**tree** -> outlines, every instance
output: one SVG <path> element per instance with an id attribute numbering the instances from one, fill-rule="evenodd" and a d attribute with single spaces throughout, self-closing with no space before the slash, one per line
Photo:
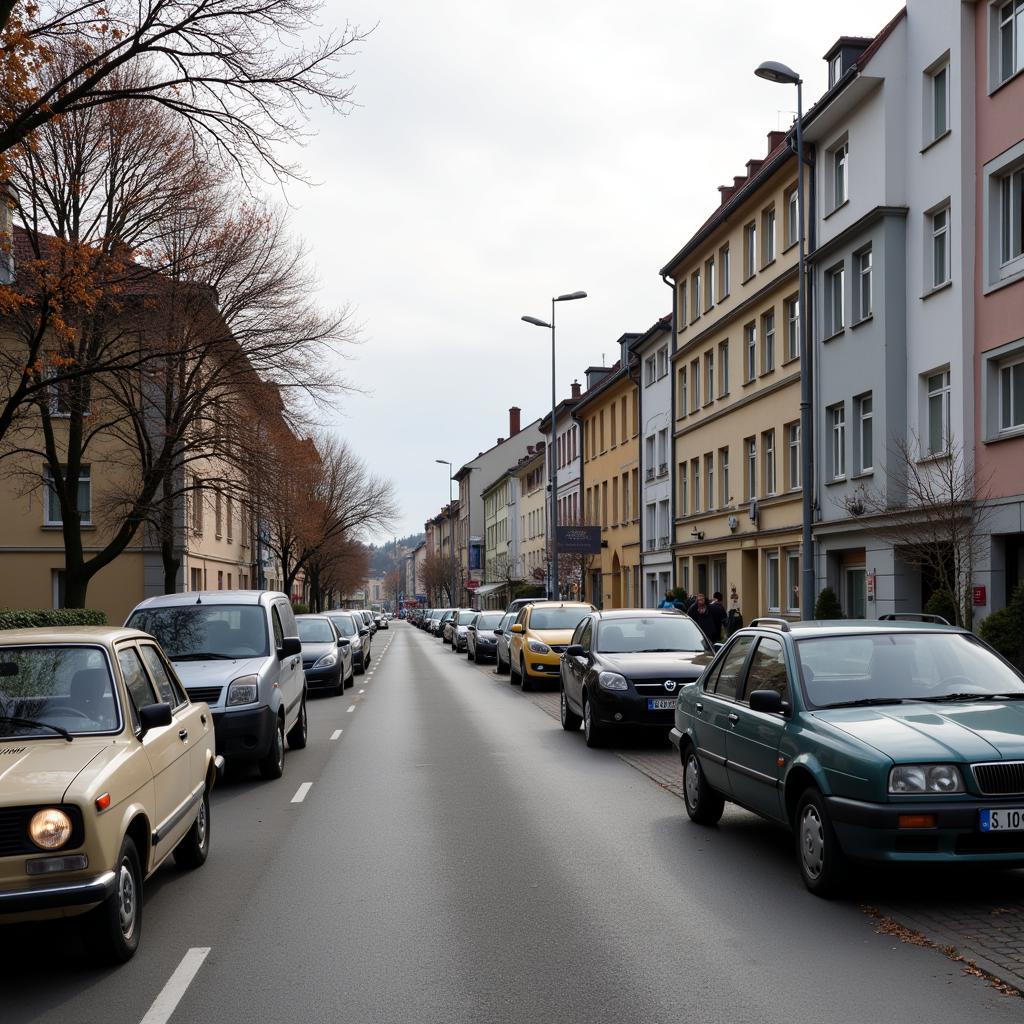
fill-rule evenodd
<path id="1" fill-rule="evenodd" d="M 814 619 L 821 621 L 843 619 L 842 609 L 834 590 L 826 585 L 819 594 L 814 607 Z"/>
<path id="2" fill-rule="evenodd" d="M 391 607 L 393 611 L 397 611 L 399 606 L 399 599 L 403 589 L 403 574 L 401 569 L 397 565 L 386 573 L 383 582 L 383 592 L 387 600 L 391 603 Z"/>
<path id="3" fill-rule="evenodd" d="M 461 566 L 457 557 L 443 556 L 429 550 L 418 568 L 417 581 L 423 592 L 428 595 L 428 601 L 433 605 L 443 604 L 453 606 L 455 598 L 452 593 L 453 579 L 458 579 L 461 572 Z"/>
<path id="4" fill-rule="evenodd" d="M 1024 671 L 1024 583 L 1020 583 L 1014 590 L 1007 605 L 989 615 L 981 622 L 978 631 L 982 639 L 1018 668 Z"/>

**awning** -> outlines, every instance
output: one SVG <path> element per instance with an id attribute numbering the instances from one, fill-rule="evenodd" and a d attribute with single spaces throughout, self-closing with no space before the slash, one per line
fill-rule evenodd
<path id="1" fill-rule="evenodd" d="M 506 583 L 483 584 L 472 592 L 477 596 L 482 596 L 500 589 L 506 586 Z"/>

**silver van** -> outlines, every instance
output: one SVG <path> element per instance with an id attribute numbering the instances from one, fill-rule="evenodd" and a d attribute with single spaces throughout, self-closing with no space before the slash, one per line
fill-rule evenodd
<path id="1" fill-rule="evenodd" d="M 221 590 L 170 594 L 144 600 L 134 608 L 125 624 L 156 636 L 193 701 L 206 701 L 213 716 L 217 752 L 232 760 L 254 761 L 265 779 L 279 778 L 283 773 L 286 737 L 290 749 L 302 749 L 307 743 L 306 689 L 297 624 L 287 596 L 278 592 Z"/>

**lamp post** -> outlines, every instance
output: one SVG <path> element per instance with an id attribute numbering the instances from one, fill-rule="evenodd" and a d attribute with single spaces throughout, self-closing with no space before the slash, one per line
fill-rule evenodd
<path id="1" fill-rule="evenodd" d="M 557 530 L 557 482 L 556 390 L 555 307 L 555 303 L 586 298 L 588 294 L 584 291 L 576 291 L 551 298 L 551 323 L 529 316 L 521 316 L 523 321 L 532 325 L 550 329 L 551 335 L 551 442 L 547 449 L 550 467 L 551 510 L 550 519 L 550 539 L 549 597 L 556 600 L 559 596 Z"/>
<path id="2" fill-rule="evenodd" d="M 806 274 L 804 194 L 804 157 L 802 139 L 802 80 L 797 72 L 782 63 L 766 60 L 755 69 L 756 76 L 778 84 L 795 85 L 797 90 L 797 116 L 795 126 L 795 137 L 798 165 L 797 192 L 798 220 L 798 288 L 801 385 L 800 417 L 802 505 L 802 562 L 800 605 L 802 619 L 810 620 L 813 616 L 815 581 L 814 552 L 812 531 L 813 521 L 813 443 L 812 396 L 813 355 L 808 340 L 808 311 L 806 301 Z"/>
<path id="3" fill-rule="evenodd" d="M 448 466 L 449 488 L 449 502 L 448 509 L 449 531 L 449 556 L 451 559 L 454 549 L 454 539 L 452 513 L 453 494 L 452 489 L 452 464 L 449 460 L 435 459 L 436 463 Z M 452 569 L 450 598 L 455 605 L 455 574 L 453 565 Z"/>

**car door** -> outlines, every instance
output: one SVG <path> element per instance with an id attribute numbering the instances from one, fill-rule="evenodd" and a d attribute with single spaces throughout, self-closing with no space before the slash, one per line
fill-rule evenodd
<path id="1" fill-rule="evenodd" d="M 777 764 L 779 747 L 789 720 L 783 714 L 758 712 L 749 707 L 750 694 L 757 690 L 775 690 L 785 702 L 790 700 L 790 684 L 783 644 L 777 638 L 762 636 L 748 661 L 741 699 L 735 705 L 729 718 L 731 726 L 726 737 L 726 753 L 729 779 L 734 799 L 754 811 L 779 820 L 783 818 L 781 780 L 783 771 Z"/>
<path id="2" fill-rule="evenodd" d="M 173 718 L 170 725 L 151 728 L 142 738 L 142 744 L 150 763 L 153 774 L 155 807 L 152 827 L 154 838 L 154 857 L 161 860 L 187 830 L 191 823 L 188 814 L 191 788 L 187 738 L 179 735 L 185 727 Z M 142 708 L 162 700 L 144 665 L 138 645 L 133 642 L 117 646 L 117 654 L 120 671 L 137 716 Z"/>
<path id="3" fill-rule="evenodd" d="M 589 668 L 589 659 L 586 655 L 571 657 L 563 654 L 562 662 L 567 667 L 563 677 L 567 700 L 574 709 L 582 714 L 582 690 L 586 674 Z M 581 645 L 587 653 L 591 650 L 593 631 L 593 620 L 588 617 L 578 625 L 570 644 Z"/>
<path id="4" fill-rule="evenodd" d="M 524 638 L 525 632 L 528 627 L 529 615 L 531 610 L 530 606 L 525 606 L 520 610 L 515 619 L 514 623 L 522 626 L 523 632 L 519 633 L 511 633 L 509 642 L 510 656 L 510 664 L 515 665 L 519 663 L 524 642 Z"/>
<path id="5" fill-rule="evenodd" d="M 278 661 L 278 681 L 285 709 L 286 727 L 290 728 L 297 718 L 305 684 L 301 655 L 294 655 Z M 271 607 L 271 617 L 275 648 L 279 649 L 284 636 L 298 636 L 298 629 L 292 610 L 286 601 L 275 601 Z"/>
<path id="6" fill-rule="evenodd" d="M 727 768 L 727 738 L 737 706 L 737 694 L 742 692 L 741 687 L 745 674 L 745 668 L 755 640 L 753 634 L 740 635 L 733 641 L 719 665 L 704 682 L 703 691 L 693 705 L 695 740 L 702 767 L 710 785 L 724 794 L 732 794 Z"/>

